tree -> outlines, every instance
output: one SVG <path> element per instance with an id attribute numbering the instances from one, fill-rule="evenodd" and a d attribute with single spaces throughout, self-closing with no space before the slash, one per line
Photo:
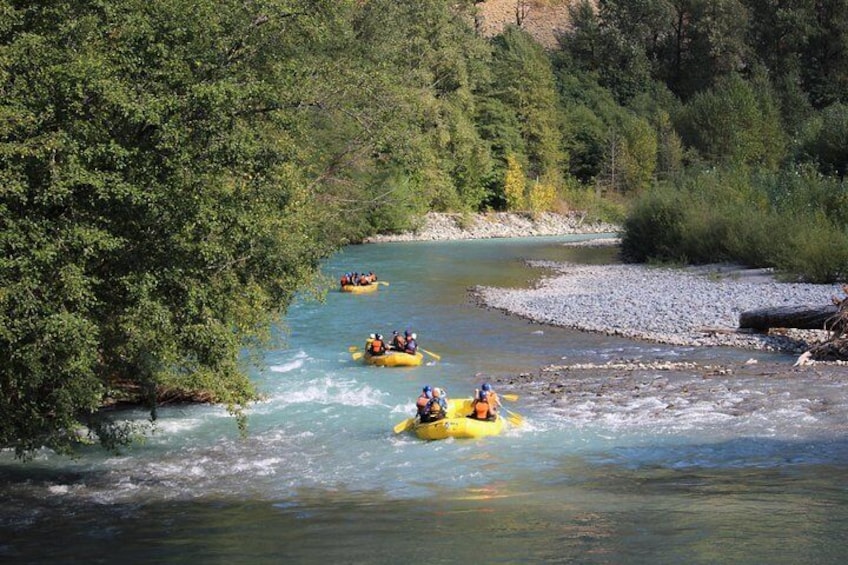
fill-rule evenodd
<path id="1" fill-rule="evenodd" d="M 554 76 L 550 61 L 540 46 L 525 32 L 514 26 L 508 26 L 502 34 L 494 39 L 494 51 L 492 65 L 492 82 L 485 94 L 498 100 L 515 114 L 527 158 L 528 176 L 540 176 L 558 175 L 565 161 L 565 155 L 560 144 L 560 117 Z"/>
<path id="2" fill-rule="evenodd" d="M 815 23 L 809 35 L 802 57 L 802 66 L 804 82 L 811 101 L 816 108 L 823 108 L 835 102 L 845 103 L 848 97 L 848 45 L 848 5 L 844 0 L 822 0 L 814 3 Z"/>
<path id="3" fill-rule="evenodd" d="M 482 137 L 475 121 L 480 103 L 477 94 L 480 84 L 488 81 L 490 51 L 486 42 L 475 35 L 468 23 L 472 6 L 420 1 L 399 3 L 391 0 L 376 0 L 365 4 L 355 23 L 359 49 L 371 72 L 381 77 L 382 85 L 392 95 L 374 103 L 377 108 L 390 111 L 381 126 L 387 133 L 386 143 L 381 144 L 381 165 L 388 164 L 393 171 L 392 179 L 402 178 L 420 196 L 421 212 L 427 209 L 477 208 L 486 197 L 487 186 L 493 167 L 489 145 Z M 380 206 L 394 206 L 392 199 L 387 198 Z M 384 194 L 391 194 L 391 187 L 385 187 Z"/>
<path id="4" fill-rule="evenodd" d="M 524 207 L 526 200 L 526 178 L 522 167 L 517 158 L 513 155 L 507 155 L 507 166 L 504 181 L 504 194 L 508 210 L 519 210 Z"/>
<path id="5" fill-rule="evenodd" d="M 556 203 L 557 195 L 556 188 L 553 183 L 537 180 L 531 185 L 527 199 L 528 205 L 533 214 L 551 211 Z"/>
<path id="6" fill-rule="evenodd" d="M 624 137 L 625 142 L 621 156 L 623 175 L 622 186 L 626 192 L 637 192 L 647 187 L 653 178 L 657 162 L 657 142 L 656 133 L 647 121 L 637 117 L 625 122 Z"/>
<path id="7" fill-rule="evenodd" d="M 66 451 L 76 443 L 81 426 L 107 440 L 122 440 L 97 408 L 117 389 L 139 391 L 155 415 L 155 397 L 158 390 L 205 391 L 208 398 L 227 405 L 236 415 L 255 396 L 242 356 L 269 337 L 269 329 L 334 245 L 323 228 L 325 209 L 314 199 L 316 180 L 305 165 L 299 136 L 313 122 L 311 70 L 299 56 L 305 46 L 336 38 L 340 3 L 274 0 L 246 5 L 239 1 L 133 0 L 117 4 L 77 0 L 64 2 L 7 2 L 0 27 L 0 74 L 3 78 L 0 172 L 3 190 L 0 194 L 0 289 L 0 443 L 24 456 L 43 445 Z"/>
<path id="8" fill-rule="evenodd" d="M 822 111 L 821 116 L 817 120 L 817 132 L 808 149 L 810 155 L 814 156 L 824 174 L 836 174 L 843 181 L 848 171 L 848 104 L 835 103 Z"/>
<path id="9" fill-rule="evenodd" d="M 785 155 L 786 144 L 780 123 L 780 116 L 767 85 L 759 81 L 757 90 L 738 75 L 731 75 L 719 81 L 715 87 L 695 96 L 687 105 L 681 117 L 680 129 L 685 142 L 696 148 L 707 161 L 722 164 L 763 166 L 770 169 L 776 168 Z"/>

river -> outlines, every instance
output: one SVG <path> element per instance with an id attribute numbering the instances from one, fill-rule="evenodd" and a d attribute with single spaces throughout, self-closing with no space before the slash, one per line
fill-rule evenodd
<path id="1" fill-rule="evenodd" d="M 433 563 L 559 562 L 598 563 L 841 563 L 848 548 L 848 441 L 848 387 L 839 379 L 769 379 L 768 375 L 725 376 L 684 406 L 671 407 L 667 390 L 614 391 L 565 406 L 524 390 L 506 407 L 524 416 L 525 424 L 492 438 L 427 442 L 392 432 L 392 426 L 414 413 L 414 400 L 424 384 L 445 387 L 451 396 L 467 396 L 485 380 L 500 382 L 549 364 L 634 359 L 740 364 L 748 359 L 791 364 L 789 358 L 774 353 L 666 346 L 543 326 L 474 306 L 467 293 L 471 286 L 524 286 L 540 274 L 525 267 L 527 259 L 613 262 L 614 249 L 566 247 L 561 242 L 590 236 L 548 238 L 379 244 L 348 247 L 325 262 L 324 271 L 334 279 L 345 270 L 373 270 L 388 284 L 368 296 L 329 291 L 322 302 L 303 296 L 289 310 L 277 344 L 267 350 L 253 376 L 265 399 L 249 409 L 249 434 L 243 439 L 224 409 L 206 406 L 163 407 L 152 436 L 116 455 L 91 447 L 74 460 L 43 451 L 25 465 L 0 452 L 0 561 L 20 563 L 146 562 L 167 563 Z M 408 329 L 417 332 L 420 346 L 441 357 L 414 368 L 377 368 L 352 360 L 348 347 L 362 346 L 368 333 Z M 143 424 L 147 414 L 131 410 L 123 417 Z M 737 399 L 763 398 L 749 410 Z M 682 375 L 694 387 L 702 376 Z M 721 409 L 729 403 L 739 408 L 736 413 Z M 607 379 L 588 372 L 585 379 Z"/>

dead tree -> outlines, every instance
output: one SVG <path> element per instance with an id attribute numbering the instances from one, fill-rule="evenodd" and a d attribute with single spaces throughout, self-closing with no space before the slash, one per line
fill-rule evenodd
<path id="1" fill-rule="evenodd" d="M 839 310 L 837 305 L 826 305 L 822 306 L 794 306 L 770 307 L 742 312 L 739 319 L 739 329 L 751 329 L 765 332 L 772 328 L 791 328 L 811 330 L 820 330 L 835 331 L 841 323 L 837 316 Z"/>

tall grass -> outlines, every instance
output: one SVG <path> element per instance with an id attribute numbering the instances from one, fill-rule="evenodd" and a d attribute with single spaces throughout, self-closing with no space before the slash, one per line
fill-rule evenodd
<path id="1" fill-rule="evenodd" d="M 636 201 L 623 225 L 622 254 L 625 260 L 633 262 L 662 261 L 690 263 L 737 262 L 753 267 L 773 267 L 791 279 L 813 282 L 836 282 L 848 278 L 848 191 L 845 184 L 835 179 L 821 176 L 810 170 L 796 170 L 778 173 L 759 174 L 743 169 L 704 171 L 682 179 L 674 184 L 654 187 Z"/>

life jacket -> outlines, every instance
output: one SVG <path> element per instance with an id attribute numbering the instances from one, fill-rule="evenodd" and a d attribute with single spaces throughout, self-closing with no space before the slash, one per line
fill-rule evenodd
<path id="1" fill-rule="evenodd" d="M 431 399 L 422 393 L 418 398 L 416 404 L 418 413 L 420 414 L 424 413 L 430 400 Z"/>
<path id="2" fill-rule="evenodd" d="M 384 344 L 381 340 L 375 339 L 371 341 L 369 349 L 373 355 L 381 355 L 385 353 L 385 348 Z"/>
<path id="3" fill-rule="evenodd" d="M 398 335 L 393 338 L 392 345 L 394 349 L 400 351 L 404 351 L 406 344 L 405 340 L 402 336 Z"/>
<path id="4" fill-rule="evenodd" d="M 440 398 L 431 398 L 428 402 L 425 408 L 425 413 L 429 414 L 432 420 L 433 419 L 440 417 L 444 411 L 444 409 L 440 402 Z"/>
<path id="5" fill-rule="evenodd" d="M 488 402 L 484 400 L 479 400 L 474 403 L 474 417 L 481 420 L 486 420 L 489 416 L 490 406 Z"/>
<path id="6" fill-rule="evenodd" d="M 415 354 L 417 350 L 417 343 L 411 338 L 405 342 L 403 349 L 404 352 L 410 354 Z"/>
<path id="7" fill-rule="evenodd" d="M 346 274 L 341 277 L 340 282 L 341 286 L 345 286 L 350 284 L 350 279 Z"/>
<path id="8" fill-rule="evenodd" d="M 492 390 L 491 389 L 488 393 L 488 401 L 492 408 L 492 409 L 496 409 L 496 408 L 499 404 L 499 398 L 497 394 L 497 393 Z"/>

